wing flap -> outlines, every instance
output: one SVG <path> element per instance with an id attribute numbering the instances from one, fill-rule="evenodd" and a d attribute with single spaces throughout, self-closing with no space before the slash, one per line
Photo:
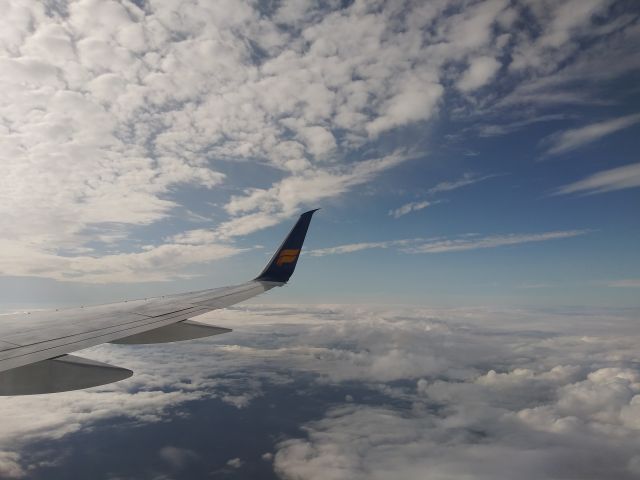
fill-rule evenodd
<path id="1" fill-rule="evenodd" d="M 172 324 L 166 326 L 112 341 L 111 343 L 118 344 L 144 344 L 165 343 L 188 340 L 207 337 L 222 334 L 232 331 L 231 329 L 209 325 L 191 320 L 184 321 Z"/>
<path id="2" fill-rule="evenodd" d="M 0 395 L 4 396 L 11 395 L 24 395 L 60 392 L 87 388 L 114 382 L 128 378 L 134 373 L 130 370 L 71 355 L 64 355 L 57 358 L 44 360 L 7 371 L 0 372 Z"/>

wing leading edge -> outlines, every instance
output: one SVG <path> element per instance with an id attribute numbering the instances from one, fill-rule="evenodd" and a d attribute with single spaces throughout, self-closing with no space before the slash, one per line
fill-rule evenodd
<path id="1" fill-rule="evenodd" d="M 78 350 L 107 342 L 125 344 L 172 342 L 220 334 L 231 330 L 188 320 L 205 313 L 233 305 L 287 283 L 295 269 L 312 216 L 316 209 L 302 214 L 290 232 L 260 275 L 254 279 L 240 285 L 91 307 L 0 316 L 0 395 L 14 395 L 59 392 L 106 384 L 126 378 L 131 374 L 128 370 L 69 355 Z"/>

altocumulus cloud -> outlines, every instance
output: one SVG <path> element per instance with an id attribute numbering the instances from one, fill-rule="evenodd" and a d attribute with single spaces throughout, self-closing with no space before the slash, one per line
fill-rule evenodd
<path id="1" fill-rule="evenodd" d="M 0 25 L 0 80 L 3 121 L 0 127 L 0 216 L 3 228 L 1 273 L 95 282 L 166 279 L 189 275 L 192 266 L 238 254 L 235 238 L 284 221 L 303 207 L 345 194 L 419 153 L 425 145 L 397 151 L 383 140 L 402 127 L 436 121 L 442 111 L 454 118 L 503 119 L 510 127 L 551 119 L 547 106 L 593 102 L 590 86 L 637 68 L 638 30 L 623 9 L 610 9 L 611 1 L 528 2 L 440 0 L 432 2 L 329 2 L 321 7 L 310 2 L 193 1 L 187 4 L 174 0 L 148 2 L 83 0 L 64 2 L 4 2 Z M 144 228 L 185 213 L 177 189 L 209 189 L 222 196 L 208 235 L 168 231 L 165 243 L 148 244 L 136 237 Z M 227 187 L 238 184 L 224 168 L 230 161 L 270 167 L 274 179 L 250 181 L 242 190 Z M 623 127 L 635 117 L 562 134 L 555 148 L 569 148 Z M 531 30 L 513 36 L 513 27 L 524 19 Z M 188 249 L 170 238 L 191 238 Z M 587 54 L 578 47 L 589 44 Z"/>
<path id="2" fill-rule="evenodd" d="M 125 382 L 86 391 L 46 396 L 1 399 L 3 423 L 0 462 L 2 476 L 21 478 L 40 467 L 28 450 L 30 443 L 44 439 L 62 441 L 65 436 L 96 427 L 100 419 L 129 417 L 127 428 L 142 428 L 146 423 L 166 420 L 167 410 L 178 408 L 187 416 L 183 404 L 216 397 L 242 410 L 264 393 L 295 380 L 299 391 L 317 385 L 344 389 L 341 398 L 301 425 L 303 433 L 279 440 L 273 445 L 274 470 L 283 478 L 425 478 L 452 479 L 467 476 L 483 479 L 509 479 L 515 471 L 524 478 L 638 478 L 640 462 L 640 373 L 637 367 L 637 313 L 475 309 L 386 308 L 326 305 L 313 307 L 277 306 L 250 306 L 222 311 L 210 316 L 217 324 L 237 328 L 224 343 L 197 341 L 190 344 L 131 348 L 109 346 L 94 348 L 87 355 L 133 368 L 138 374 Z M 158 454 L 163 461 L 178 467 L 207 453 L 165 444 Z M 362 387 L 378 392 L 378 401 L 359 401 Z M 37 459 L 46 464 L 46 452 Z M 240 472 L 243 462 L 234 461 Z"/>

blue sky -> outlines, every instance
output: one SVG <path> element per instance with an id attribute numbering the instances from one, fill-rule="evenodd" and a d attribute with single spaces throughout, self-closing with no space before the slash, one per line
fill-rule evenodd
<path id="1" fill-rule="evenodd" d="M 180 2 L 71 2 L 67 4 L 9 4 L 2 35 L 2 177 L 3 256 L 0 265 L 3 307 L 85 303 L 241 282 L 257 272 L 300 212 L 319 206 L 293 286 L 272 296 L 277 303 L 293 296 L 301 302 L 365 302 L 449 305 L 553 305 L 638 306 L 640 164 L 637 157 L 640 118 L 638 9 L 634 2 L 595 0 L 573 2 L 443 1 L 424 3 L 357 2 L 316 7 L 312 2 L 254 3 L 189 3 L 176 15 Z"/>

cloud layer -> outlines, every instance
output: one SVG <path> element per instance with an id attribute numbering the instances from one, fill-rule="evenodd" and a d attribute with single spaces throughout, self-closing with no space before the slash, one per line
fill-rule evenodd
<path id="1" fill-rule="evenodd" d="M 124 428 L 144 428 L 145 424 L 167 419 L 167 413 L 177 408 L 186 416 L 185 403 L 216 397 L 240 409 L 250 408 L 255 399 L 295 380 L 297 391 L 318 387 L 340 389 L 345 400 L 327 405 L 319 418 L 304 420 L 302 434 L 278 441 L 268 456 L 281 478 L 389 478 L 424 478 L 425 473 L 443 479 L 472 475 L 476 478 L 508 479 L 515 470 L 526 478 L 563 477 L 632 479 L 638 476 L 640 373 L 637 368 L 637 317 L 634 312 L 535 311 L 529 310 L 390 308 L 327 305 L 312 307 L 280 306 L 251 306 L 206 314 L 210 322 L 237 329 L 223 340 L 143 347 L 102 346 L 88 350 L 84 355 L 135 369 L 136 375 L 126 381 L 85 391 L 52 395 L 2 399 L 3 431 L 0 441 L 0 470 L 4 476 L 19 478 L 38 468 L 28 445 L 50 438 L 62 444 L 66 436 L 96 427 L 98 421 L 117 418 Z M 202 454 L 169 444 L 158 455 L 174 467 Z M 239 451 L 232 465 L 241 474 L 246 457 Z M 366 391 L 377 392 L 377 397 L 361 396 Z M 48 461 L 45 453 L 38 460 Z"/>

